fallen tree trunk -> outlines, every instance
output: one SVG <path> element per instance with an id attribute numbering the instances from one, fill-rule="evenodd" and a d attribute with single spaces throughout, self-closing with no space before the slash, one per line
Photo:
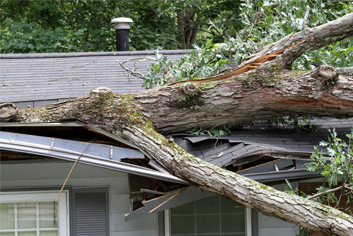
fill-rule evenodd
<path id="1" fill-rule="evenodd" d="M 251 121 L 266 119 L 273 117 L 302 114 L 337 117 L 353 117 L 353 82 L 352 77 L 343 75 L 337 76 L 336 68 L 324 66 L 307 73 L 292 72 L 284 69 L 275 61 L 265 64 L 259 69 L 225 80 L 202 83 L 189 82 L 160 87 L 153 90 L 144 91 L 134 95 L 133 99 L 144 115 L 154 122 L 156 128 L 159 132 L 168 133 L 189 130 L 195 127 L 211 128 L 219 125 L 228 124 L 235 126 Z"/>
<path id="2" fill-rule="evenodd" d="M 255 56 L 248 63 L 252 63 L 250 70 L 237 74 L 231 73 L 248 64 L 215 76 L 201 80 L 177 83 L 133 94 L 117 95 L 107 88 L 97 88 L 82 97 L 44 107 L 20 110 L 14 120 L 18 122 L 47 122 L 70 117 L 79 119 L 90 124 L 95 124 L 117 136 L 128 140 L 147 152 L 175 175 L 203 188 L 228 197 L 244 205 L 262 212 L 294 223 L 303 227 L 329 235 L 353 235 L 353 217 L 327 206 L 293 195 L 289 195 L 203 161 L 190 155 L 160 133 L 166 134 L 190 129 L 198 126 L 206 128 L 226 124 L 236 125 L 253 120 L 266 119 L 271 117 L 298 114 L 308 114 L 322 116 L 353 117 L 353 77 L 349 75 L 339 75 L 334 67 L 324 66 L 306 73 L 290 71 L 286 69 L 290 63 L 289 58 L 294 58 L 308 40 L 300 37 L 301 44 L 291 41 L 296 46 L 291 48 L 285 43 L 268 53 L 269 46 L 266 51 Z M 344 38 L 353 35 L 353 13 L 345 17 L 325 25 L 332 35 L 338 35 L 343 29 Z M 265 55 L 267 59 L 255 61 Z M 343 39 L 336 36 L 336 40 Z"/>

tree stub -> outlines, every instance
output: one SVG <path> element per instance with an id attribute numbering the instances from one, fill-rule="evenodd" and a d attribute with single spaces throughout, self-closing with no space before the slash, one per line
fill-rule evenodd
<path id="1" fill-rule="evenodd" d="M 4 104 L 0 104 L 0 122 L 4 122 L 9 121 L 15 117 L 18 113 L 18 109 L 19 110 L 17 106 L 14 105 L 16 104 L 10 103 L 2 103 Z"/>

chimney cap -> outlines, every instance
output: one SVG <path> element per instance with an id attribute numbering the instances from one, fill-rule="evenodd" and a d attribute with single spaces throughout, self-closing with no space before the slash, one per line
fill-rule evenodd
<path id="1" fill-rule="evenodd" d="M 118 17 L 120 18 L 115 18 L 111 20 L 111 24 L 112 23 L 114 24 L 114 28 L 115 30 L 120 29 L 130 29 L 130 25 L 133 21 L 132 19 L 124 17 Z"/>

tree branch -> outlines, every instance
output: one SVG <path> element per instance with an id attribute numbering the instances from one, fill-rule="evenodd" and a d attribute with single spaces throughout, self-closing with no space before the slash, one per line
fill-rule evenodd
<path id="1" fill-rule="evenodd" d="M 260 51 L 245 60 L 240 66 L 250 63 L 256 60 L 257 58 L 267 54 L 270 54 L 274 52 L 290 46 L 303 41 L 303 43 L 283 54 L 281 61 L 285 67 L 285 68 L 290 69 L 291 65 L 298 57 L 307 52 L 312 51 L 325 46 L 344 39 L 353 35 L 353 12 L 338 19 L 317 27 L 311 28 L 306 32 L 305 31 L 301 31 L 295 34 L 291 34 L 278 41 L 275 43 L 266 46 Z"/>
<path id="2" fill-rule="evenodd" d="M 138 60 L 142 60 L 139 62 L 145 61 L 143 60 L 148 60 L 157 61 L 159 60 L 151 57 L 137 57 L 135 58 L 131 58 L 122 62 L 120 62 L 117 60 L 116 60 L 122 68 L 130 73 L 130 74 L 137 75 L 142 79 L 146 80 L 146 78 L 142 73 L 134 71 L 133 69 L 130 69 L 124 66 L 124 64 L 130 61 Z"/>
<path id="3" fill-rule="evenodd" d="M 338 73 L 341 75 L 353 76 L 353 67 L 347 67 L 343 68 L 337 68 Z"/>
<path id="4" fill-rule="evenodd" d="M 344 188 L 347 186 L 347 187 L 350 185 L 342 185 L 338 187 L 337 188 L 331 189 L 327 191 L 313 195 L 309 197 L 306 198 L 310 200 L 312 199 L 329 193 L 335 192 Z"/>
<path id="5" fill-rule="evenodd" d="M 350 187 L 350 185 L 346 185 L 345 188 L 351 190 L 353 193 L 353 188 Z"/>
<path id="6" fill-rule="evenodd" d="M 225 37 L 218 27 L 212 22 L 210 18 L 207 18 L 207 20 L 208 20 L 210 25 L 224 38 L 225 38 Z M 194 6 L 201 11 L 201 8 L 197 5 Z"/>
<path id="7" fill-rule="evenodd" d="M 304 18 L 302 26 L 302 30 L 307 30 L 308 28 L 307 24 L 306 24 L 309 14 L 310 10 L 310 6 L 308 4 L 307 7 Z"/>

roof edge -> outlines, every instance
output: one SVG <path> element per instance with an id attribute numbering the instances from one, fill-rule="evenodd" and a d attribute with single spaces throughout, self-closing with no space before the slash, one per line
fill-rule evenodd
<path id="1" fill-rule="evenodd" d="M 82 145 L 89 145 L 83 142 L 45 137 L 37 137 L 33 135 L 31 139 L 27 139 L 32 135 L 13 133 L 4 133 L 0 136 L 5 136 L 0 139 L 0 151 L 4 150 L 21 153 L 25 153 L 55 158 L 73 162 L 77 161 L 81 163 L 132 174 L 176 183 L 189 185 L 190 183 L 178 177 L 171 174 L 154 170 L 120 161 L 119 158 L 111 158 L 112 151 L 107 151 L 105 152 L 101 150 L 94 152 L 88 152 L 85 149 L 81 152 L 72 148 L 73 146 L 78 145 L 82 147 Z M 102 145 L 91 143 L 91 145 L 95 145 L 94 150 Z M 120 157 L 129 156 L 126 152 L 125 154 L 120 154 Z M 111 146 L 111 150 L 118 148 Z M 118 149 L 127 151 L 129 149 Z"/>
<path id="2" fill-rule="evenodd" d="M 38 58 L 56 58 L 79 57 L 84 57 L 111 56 L 132 56 L 155 55 L 156 50 L 148 50 L 144 51 L 123 51 L 101 52 L 83 52 L 61 53 L 39 53 L 17 54 L 0 54 L 0 59 L 15 59 Z M 172 55 L 184 54 L 191 51 L 192 50 L 186 50 L 182 49 L 184 50 L 161 50 L 157 51 L 161 54 Z"/>

